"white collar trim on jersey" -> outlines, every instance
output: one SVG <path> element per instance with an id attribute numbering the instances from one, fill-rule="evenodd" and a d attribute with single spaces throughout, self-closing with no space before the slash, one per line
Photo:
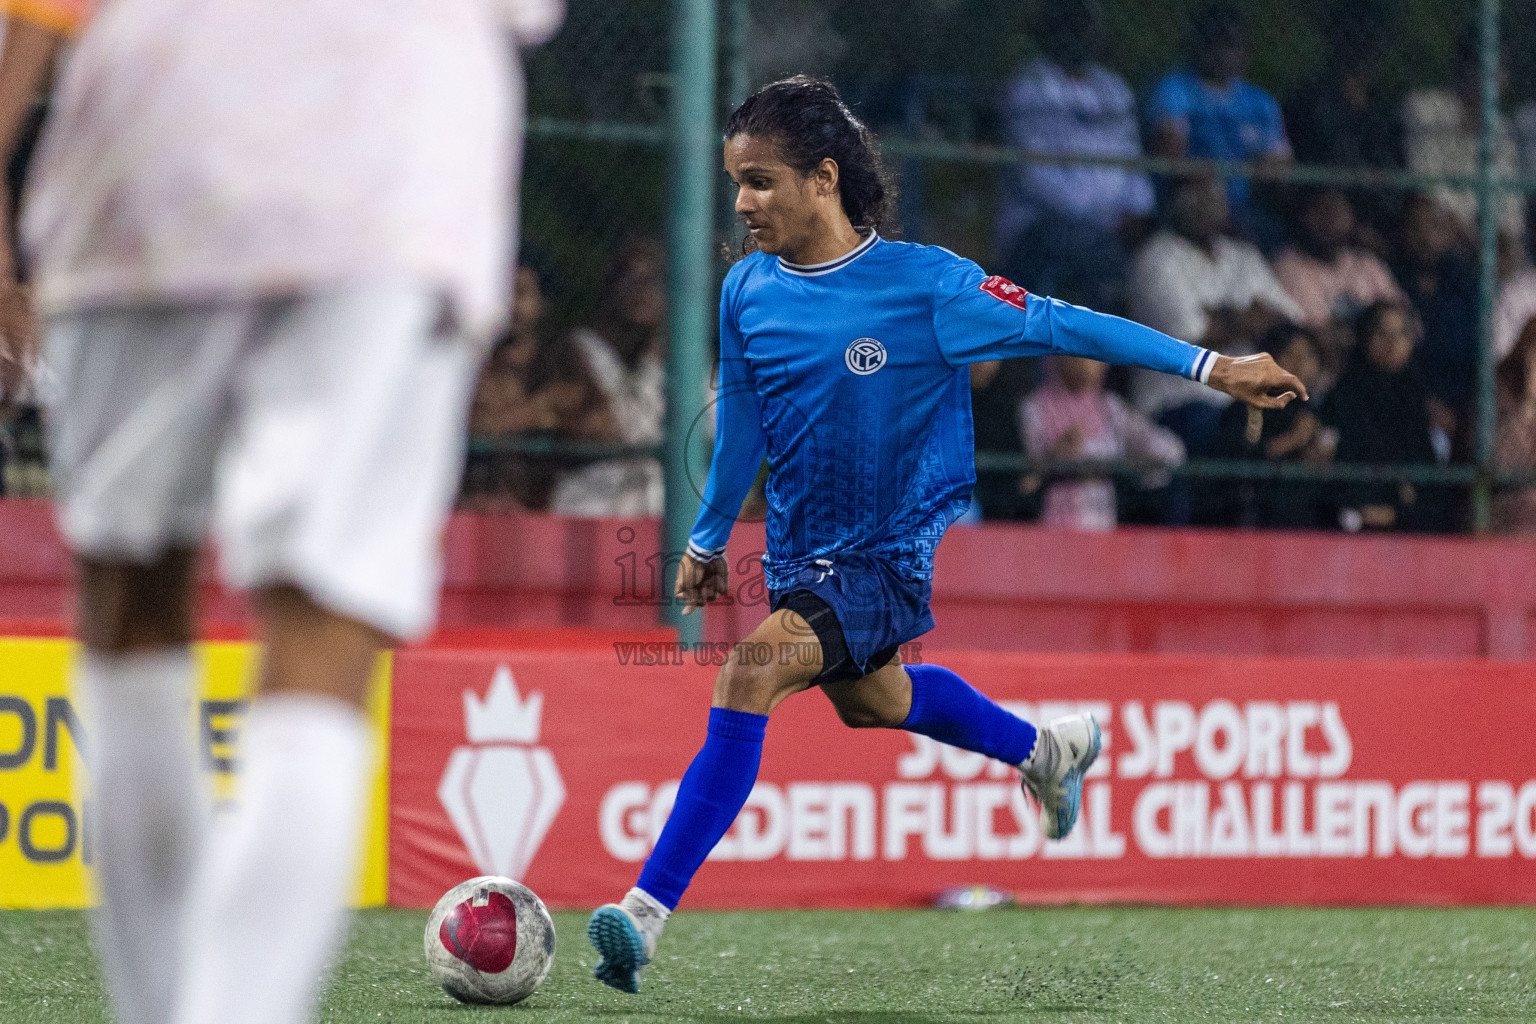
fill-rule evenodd
<path id="1" fill-rule="evenodd" d="M 861 243 L 847 254 L 834 260 L 816 264 L 806 265 L 792 263 L 780 257 L 778 261 L 781 268 L 790 273 L 800 276 L 819 276 L 833 272 L 842 268 L 853 262 L 872 249 L 880 240 L 878 232 L 871 230 Z"/>

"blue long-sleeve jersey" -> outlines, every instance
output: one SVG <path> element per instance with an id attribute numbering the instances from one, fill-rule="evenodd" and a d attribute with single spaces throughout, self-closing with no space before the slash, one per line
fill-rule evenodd
<path id="1" fill-rule="evenodd" d="M 1077 355 L 1206 380 L 1215 354 L 1128 321 L 1031 294 L 942 248 L 887 241 L 871 233 L 856 250 L 831 263 L 803 267 L 757 252 L 738 262 L 727 276 L 721 296 L 719 385 L 714 456 L 689 549 L 705 560 L 721 552 L 765 453 L 769 462 L 766 569 L 770 588 L 785 589 L 805 565 L 850 549 L 881 555 L 913 579 L 930 579 L 935 549 L 945 530 L 968 506 L 976 478 L 968 364 L 984 360 L 1052 354 Z"/>

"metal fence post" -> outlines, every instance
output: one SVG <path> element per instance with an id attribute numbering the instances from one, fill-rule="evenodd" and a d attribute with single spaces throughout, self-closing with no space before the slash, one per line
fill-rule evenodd
<path id="1" fill-rule="evenodd" d="M 724 67 L 725 109 L 730 112 L 740 105 L 750 96 L 751 84 L 747 52 L 751 9 L 750 0 L 724 0 Z M 733 189 L 724 188 L 718 204 L 722 235 L 727 245 L 734 246 L 740 239 L 733 237 L 736 229 L 735 196 Z"/>
<path id="2" fill-rule="evenodd" d="M 1490 527 L 1494 437 L 1496 428 L 1496 402 L 1492 323 L 1498 283 L 1498 228 L 1504 192 L 1496 178 L 1499 114 L 1499 0 L 1479 0 L 1481 111 L 1477 175 L 1478 220 L 1480 231 L 1479 259 L 1478 348 L 1475 411 L 1476 462 L 1481 472 L 1472 492 L 1474 531 L 1485 534 Z"/>
<path id="3" fill-rule="evenodd" d="M 667 431 L 665 455 L 666 504 L 662 540 L 668 556 L 660 583 L 663 596 L 671 594 L 672 559 L 683 551 L 701 499 L 689 467 L 702 465 L 702 458 L 689 458 L 703 439 L 693 427 L 704 410 L 715 281 L 713 269 L 714 176 L 719 154 L 716 95 L 717 0 L 674 0 L 668 217 L 669 289 L 669 333 Z M 667 599 L 665 620 L 678 627 L 682 642 L 695 643 L 701 635 L 701 615 L 685 616 Z"/>

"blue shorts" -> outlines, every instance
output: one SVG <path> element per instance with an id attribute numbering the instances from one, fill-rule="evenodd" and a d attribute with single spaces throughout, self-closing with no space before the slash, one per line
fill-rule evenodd
<path id="1" fill-rule="evenodd" d="M 791 587 L 770 593 L 772 611 L 789 607 L 809 622 L 822 647 L 823 668 L 812 684 L 859 678 L 884 666 L 894 658 L 900 646 L 930 631 L 935 624 L 930 610 L 931 581 L 909 579 L 885 558 L 858 551 L 844 551 L 802 569 Z"/>

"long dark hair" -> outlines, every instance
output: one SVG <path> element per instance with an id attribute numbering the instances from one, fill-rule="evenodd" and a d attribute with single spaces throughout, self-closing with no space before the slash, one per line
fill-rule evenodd
<path id="1" fill-rule="evenodd" d="M 839 168 L 838 188 L 841 204 L 854 228 L 878 231 L 888 223 L 895 192 L 872 133 L 847 107 L 835 86 L 827 81 L 806 76 L 796 76 L 764 86 L 735 109 L 726 121 L 725 138 L 743 135 L 771 140 L 784 162 L 803 175 L 808 175 L 826 158 L 832 159 Z"/>

